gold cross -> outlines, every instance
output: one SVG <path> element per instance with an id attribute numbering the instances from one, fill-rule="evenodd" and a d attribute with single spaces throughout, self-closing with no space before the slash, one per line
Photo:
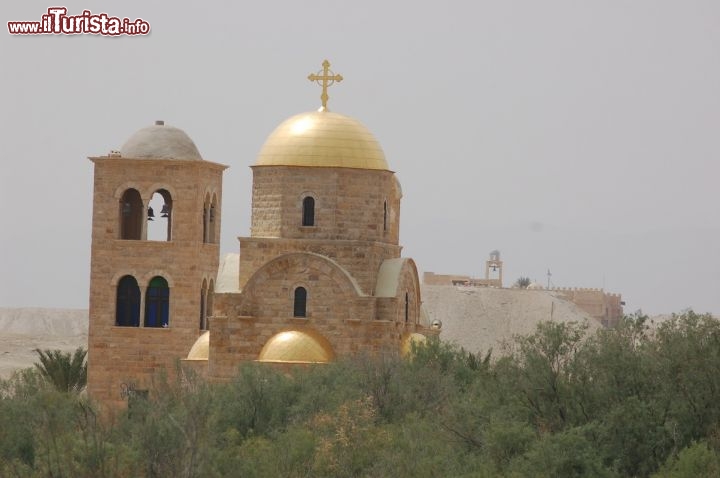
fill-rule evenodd
<path id="1" fill-rule="evenodd" d="M 309 75 L 308 79 L 317 83 L 322 86 L 322 92 L 321 96 L 322 104 L 322 109 L 325 110 L 327 106 L 328 97 L 327 88 L 335 83 L 343 80 L 343 77 L 339 74 L 334 74 L 329 68 L 330 64 L 328 60 L 324 60 L 322 64 L 323 70 L 317 72 Z"/>

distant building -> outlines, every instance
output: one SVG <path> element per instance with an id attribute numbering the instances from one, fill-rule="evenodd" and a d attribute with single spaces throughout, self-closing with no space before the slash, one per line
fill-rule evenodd
<path id="1" fill-rule="evenodd" d="M 592 317 L 605 327 L 614 327 L 623 316 L 623 302 L 620 294 L 606 293 L 603 289 L 589 288 L 552 288 L 547 291 L 573 303 Z M 423 277 L 423 284 L 431 286 L 444 285 L 457 285 L 473 287 L 487 287 L 502 288 L 502 263 L 499 251 L 495 250 L 490 253 L 490 257 L 486 264 L 486 272 L 484 280 L 463 275 L 456 275 L 436 274 L 432 272 L 424 272 Z M 531 283 L 526 289 L 533 290 L 544 290 L 544 287 L 536 283 Z M 512 289 L 521 293 L 524 289 Z"/>
<path id="2" fill-rule="evenodd" d="M 502 288 L 503 275 L 502 270 L 503 263 L 500 259 L 500 252 L 495 250 L 490 253 L 490 258 L 486 261 L 485 274 L 485 279 L 474 278 L 462 275 L 454 275 L 436 274 L 432 272 L 424 272 L 423 277 L 423 283 L 427 285 L 462 285 L 480 287 L 489 287 Z"/>

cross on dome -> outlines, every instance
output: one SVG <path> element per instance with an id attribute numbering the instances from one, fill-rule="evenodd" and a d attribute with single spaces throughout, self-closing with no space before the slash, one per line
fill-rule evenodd
<path id="1" fill-rule="evenodd" d="M 308 77 L 309 80 L 317 83 L 322 86 L 322 92 L 321 97 L 322 105 L 321 110 L 327 110 L 327 103 L 328 99 L 327 88 L 337 82 L 341 82 L 343 79 L 342 75 L 336 74 L 329 69 L 330 64 L 328 60 L 324 60 L 322 64 L 323 69 L 315 73 L 310 74 Z"/>

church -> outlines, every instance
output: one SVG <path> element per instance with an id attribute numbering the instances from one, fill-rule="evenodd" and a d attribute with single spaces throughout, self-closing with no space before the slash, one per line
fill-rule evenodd
<path id="1" fill-rule="evenodd" d="M 413 341 L 439 334 L 439 323 L 430 324 L 422 307 L 419 278 L 414 260 L 400 256 L 399 231 L 402 189 L 374 135 L 356 119 L 328 110 L 328 87 L 343 80 L 324 61 L 322 70 L 307 77 L 321 86 L 321 109 L 296 115 L 280 123 L 265 141 L 252 167 L 251 235 L 239 238 L 239 253 L 220 258 L 219 240 L 221 227 L 223 174 L 227 166 L 204 159 L 186 132 L 159 121 L 134 133 L 118 151 L 92 158 L 94 174 L 88 353 L 88 392 L 92 398 L 110 406 L 121 407 L 130 395 L 148 393 L 158 372 L 172 370 L 178 362 L 212 381 L 230 380 L 242 362 L 257 361 L 283 367 L 320 363 L 362 355 L 399 354 Z"/>

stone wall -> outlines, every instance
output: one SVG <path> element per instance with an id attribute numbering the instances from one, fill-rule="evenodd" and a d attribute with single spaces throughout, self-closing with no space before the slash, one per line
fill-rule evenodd
<path id="1" fill-rule="evenodd" d="M 420 323 L 420 292 L 416 269 L 412 260 L 404 260 L 395 278 L 394 296 L 378 297 L 366 294 L 358 288 L 355 279 L 334 260 L 312 253 L 291 253 L 278 256 L 266 263 L 253 274 L 240 293 L 215 294 L 215 316 L 211 320 L 209 376 L 219 380 L 231 378 L 242 361 L 256 360 L 267 341 L 277 333 L 287 330 L 308 330 L 321 335 L 330 343 L 337 358 L 344 358 L 366 354 L 370 355 L 399 353 L 403 337 L 410 333 L 419 332 L 428 335 L 437 334 Z M 308 292 L 306 318 L 293 317 L 294 289 L 303 286 Z M 408 293 L 408 315 L 405 321 L 405 297 Z"/>
<path id="2" fill-rule="evenodd" d="M 235 376 L 241 362 L 257 360 L 264 344 L 274 335 L 286 330 L 310 330 L 324 336 L 329 341 L 338 360 L 366 355 L 377 356 L 384 354 L 399 354 L 403 337 L 412 332 L 420 332 L 426 335 L 435 335 L 437 331 L 431 331 L 414 324 L 378 320 L 370 321 L 351 319 L 326 321 L 323 325 L 316 319 L 291 319 L 280 321 L 273 317 L 224 317 L 213 317 L 211 323 L 210 353 L 208 363 L 208 377 L 214 381 L 226 381 Z M 376 301 L 373 297 L 365 301 Z"/>
<path id="3" fill-rule="evenodd" d="M 271 260 L 283 254 L 295 252 L 308 252 L 323 255 L 335 261 L 348 271 L 357 282 L 364 294 L 370 295 L 374 289 L 380 264 L 387 259 L 395 258 L 400 256 L 401 247 L 397 245 L 373 242 L 335 240 L 311 240 L 251 238 L 239 238 L 240 243 L 239 287 L 242 289 L 255 271 Z"/>
<path id="4" fill-rule="evenodd" d="M 489 287 L 502 288 L 502 281 L 500 278 L 494 279 L 480 279 L 465 275 L 457 275 L 437 274 L 427 271 L 423 275 L 423 284 L 430 285 L 462 285 L 480 287 Z"/>
<path id="5" fill-rule="evenodd" d="M 623 316 L 623 304 L 621 294 L 616 294 L 606 293 L 603 289 L 595 288 L 553 288 L 549 290 L 559 294 L 562 297 L 574 303 L 606 327 L 612 327 L 616 325 Z"/>

